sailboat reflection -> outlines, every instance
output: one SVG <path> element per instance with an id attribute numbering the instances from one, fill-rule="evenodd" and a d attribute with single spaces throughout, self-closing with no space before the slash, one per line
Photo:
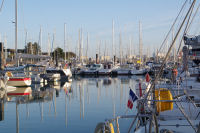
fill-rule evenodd
<path id="1" fill-rule="evenodd" d="M 0 121 L 3 121 L 4 119 L 4 110 L 5 96 L 5 90 L 1 89 L 0 90 Z"/>
<path id="2" fill-rule="evenodd" d="M 11 99 L 8 99 L 13 97 L 11 96 L 27 96 L 31 95 L 32 91 L 31 87 L 19 87 L 21 88 L 17 87 L 8 87 L 7 90 L 7 95 L 11 97 L 8 97 L 7 101 L 8 100 L 9 101 Z"/>
<path id="3" fill-rule="evenodd" d="M 43 120 L 43 103 L 46 101 L 51 101 L 53 100 L 53 96 L 55 91 L 55 89 L 53 89 L 48 86 L 43 86 L 39 87 L 37 86 L 33 86 L 33 88 L 29 87 L 8 87 L 7 90 L 7 94 L 6 101 L 8 102 L 12 102 L 16 103 L 16 132 L 19 133 L 19 114 L 18 109 L 20 104 L 26 104 L 27 110 L 27 117 L 29 117 L 29 111 L 28 107 L 29 103 L 39 103 L 41 116 L 41 120 Z M 2 109 L 4 108 L 2 104 Z M 0 110 L 1 112 L 1 107 Z"/>
<path id="4" fill-rule="evenodd" d="M 70 82 L 65 82 L 65 83 L 62 87 L 62 88 L 65 92 L 66 95 L 68 95 L 72 93 L 72 89 L 71 84 Z"/>
<path id="5" fill-rule="evenodd" d="M 111 85 L 112 81 L 111 78 L 104 78 L 103 81 L 103 85 Z"/>
<path id="6" fill-rule="evenodd" d="M 19 118 L 18 105 L 21 103 L 23 103 L 30 100 L 32 97 L 32 91 L 31 87 L 8 87 L 7 90 L 7 100 L 8 102 L 12 102 L 15 101 L 16 105 L 16 132 L 19 133 Z"/>
<path id="7" fill-rule="evenodd" d="M 129 84 L 130 80 L 130 77 L 126 76 L 119 76 L 117 77 L 121 80 L 121 84 Z"/>
<path id="8" fill-rule="evenodd" d="M 62 84 L 61 88 L 64 90 L 65 94 L 65 125 L 67 128 L 67 119 L 68 121 L 67 116 L 68 116 L 67 113 L 67 96 L 69 96 L 69 101 L 71 98 L 71 94 L 73 93 L 71 85 L 71 82 L 64 82 L 66 83 Z"/>

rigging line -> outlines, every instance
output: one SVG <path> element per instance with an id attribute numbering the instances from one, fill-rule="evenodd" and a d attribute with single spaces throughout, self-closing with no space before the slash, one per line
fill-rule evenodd
<path id="1" fill-rule="evenodd" d="M 190 22 L 190 18 L 191 18 L 194 7 L 194 5 L 193 5 L 188 19 L 187 22 L 184 32 L 184 34 L 187 32 L 189 23 Z"/>
<path id="2" fill-rule="evenodd" d="M 179 105 L 175 102 L 176 105 L 184 116 L 188 122 L 194 130 L 196 133 L 196 129 L 191 120 L 187 115 L 184 110 L 182 106 L 181 104 L 181 106 Z"/>
<path id="3" fill-rule="evenodd" d="M 182 27 L 184 24 L 188 16 L 191 11 L 191 10 L 194 5 L 196 1 L 197 0 L 193 0 L 192 4 L 189 9 L 185 16 L 184 20 L 183 21 L 176 34 L 175 38 L 174 38 L 172 43 L 165 57 L 158 73 L 155 78 L 155 79 L 152 84 L 149 90 L 152 90 L 158 80 L 159 79 L 162 72 L 167 59 L 171 51 L 173 46 L 174 46 L 176 40 L 182 28 Z M 145 103 L 147 99 L 148 94 L 149 96 L 150 91 L 148 91 L 146 96 L 144 100 Z"/>
<path id="4" fill-rule="evenodd" d="M 165 43 L 167 39 L 175 24 L 178 19 L 186 4 L 188 0 L 186 0 L 182 6 L 181 9 L 178 14 L 171 27 L 164 40 L 162 43 L 160 48 L 159 49 L 159 53 Z M 157 52 L 157 54 L 158 54 L 158 53 Z"/>
<path id="5" fill-rule="evenodd" d="M 184 36 L 189 29 L 189 27 L 191 23 L 189 23 L 190 21 L 191 16 L 194 8 L 194 4 L 193 6 L 188 19 L 187 22 L 186 26 L 183 33 L 182 38 L 179 45 L 177 52 L 177 55 L 179 53 L 183 39 Z M 191 22 L 192 22 L 194 17 L 193 15 Z M 199 3 L 198 8 L 200 5 Z M 195 13 L 196 13 L 196 12 L 195 11 Z"/>
<path id="6" fill-rule="evenodd" d="M 184 11 L 187 9 L 185 7 L 181 15 L 181 16 L 180 20 L 182 17 L 182 21 L 184 18 L 184 12 L 186 12 L 188 11 Z M 181 24 L 181 19 L 180 22 L 179 24 Z M 189 4 L 191 4 L 190 1 Z M 178 29 L 178 26 L 177 27 Z"/>
<path id="7" fill-rule="evenodd" d="M 0 8 L 0 12 L 1 12 L 3 7 L 4 1 L 5 0 L 2 0 L 1 7 Z"/>
<path id="8" fill-rule="evenodd" d="M 176 101 L 174 102 L 180 111 L 186 119 L 190 125 L 194 130 L 196 133 L 196 129 L 191 120 L 185 112 L 181 103 L 178 104 Z M 170 88 L 170 90 L 171 90 L 171 89 Z M 179 106 L 179 104 L 180 104 L 180 105 Z"/>
<path id="9" fill-rule="evenodd" d="M 188 27 L 188 29 L 189 31 L 189 29 L 191 26 L 193 21 L 196 16 L 200 6 L 200 2 L 194 14 L 190 23 Z M 187 31 L 187 32 L 188 32 L 188 31 Z"/>

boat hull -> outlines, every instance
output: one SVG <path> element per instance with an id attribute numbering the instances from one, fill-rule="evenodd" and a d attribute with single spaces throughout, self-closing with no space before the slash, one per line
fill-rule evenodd
<path id="1" fill-rule="evenodd" d="M 121 70 L 117 70 L 117 75 L 130 75 L 131 73 L 131 71 L 129 70 L 124 70 L 126 69 L 123 70 L 122 68 Z"/>
<path id="2" fill-rule="evenodd" d="M 18 86 L 16 87 L 25 86 L 30 86 L 31 84 L 31 78 L 27 77 L 26 78 L 22 77 L 13 77 L 9 78 L 9 79 L 7 83 L 8 86 Z"/>
<path id="3" fill-rule="evenodd" d="M 110 75 L 111 73 L 111 69 L 102 69 L 104 70 L 99 70 L 98 74 L 101 75 Z"/>
<path id="4" fill-rule="evenodd" d="M 131 74 L 134 75 L 144 75 L 148 72 L 145 70 L 131 70 Z"/>
<path id="5" fill-rule="evenodd" d="M 72 76 L 71 70 L 69 69 L 48 69 L 46 70 L 47 74 L 60 74 L 60 81 L 62 82 L 69 81 Z"/>

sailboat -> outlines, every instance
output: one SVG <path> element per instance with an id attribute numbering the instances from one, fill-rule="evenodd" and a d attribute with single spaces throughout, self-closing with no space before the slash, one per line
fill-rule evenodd
<path id="1" fill-rule="evenodd" d="M 52 76 L 52 74 L 59 78 L 60 81 L 71 81 L 72 73 L 70 67 L 69 68 L 68 64 L 63 65 L 65 66 L 59 65 L 61 66 L 57 67 L 59 66 L 53 67 L 48 66 L 46 69 L 47 74 L 51 74 Z M 64 50 L 65 50 L 66 40 L 65 38 L 66 34 L 65 36 L 66 32 L 66 24 L 64 24 Z M 65 52 L 65 64 L 66 62 L 66 51 L 63 52 Z M 54 40 L 52 44 L 53 46 L 54 44 Z M 60 78 L 59 76 L 60 74 Z"/>
<path id="2" fill-rule="evenodd" d="M 13 74 L 12 72 L 8 71 L 6 73 L 7 78 L 8 76 L 7 86 L 19 86 L 17 87 L 24 86 L 30 86 L 31 84 L 31 78 L 27 76 L 23 73 L 21 73 Z M 18 67 L 19 65 L 18 66 L 17 48 L 17 31 L 18 33 L 17 26 L 17 0 L 15 0 L 15 60 Z M 15 67 L 12 69 L 16 72 L 17 72 L 16 70 L 20 68 L 17 67 Z M 23 66 L 22 67 L 23 69 Z"/>
<path id="3" fill-rule="evenodd" d="M 147 68 L 146 70 L 143 66 L 142 68 L 143 58 L 143 51 L 142 36 L 141 24 L 139 21 L 139 57 L 138 64 L 134 66 L 131 70 L 131 74 L 134 75 L 145 75 L 147 72 Z"/>
<path id="4" fill-rule="evenodd" d="M 8 86 L 18 86 L 16 87 L 30 86 L 31 84 L 31 78 L 27 76 L 24 76 L 26 75 L 22 73 L 22 74 L 17 73 L 16 75 L 15 73 L 15 75 L 10 72 L 6 72 L 7 80 L 8 78 L 7 85 Z"/>
<path id="5" fill-rule="evenodd" d="M 171 44 L 159 70 L 154 79 L 149 82 L 150 86 L 144 90 L 140 89 L 141 93 L 143 91 L 138 99 L 137 109 L 137 113 L 133 115 L 126 115 L 118 116 L 115 118 L 108 120 L 106 120 L 100 128 L 99 128 L 101 132 L 108 128 L 111 132 L 112 127 L 111 124 L 116 121 L 117 132 L 119 132 L 119 119 L 126 118 L 131 118 L 132 122 L 127 130 L 128 133 L 132 132 L 141 133 L 153 133 L 151 132 L 160 133 L 187 133 L 191 132 L 200 133 L 200 127 L 199 120 L 200 122 L 199 103 L 199 99 L 195 100 L 191 95 L 195 95 L 198 99 L 200 91 L 198 86 L 194 91 L 189 85 L 188 87 L 189 83 L 192 87 L 194 85 L 186 81 L 186 85 L 180 86 L 182 88 L 174 88 L 173 85 L 178 87 L 178 84 L 174 83 L 173 79 L 169 79 L 171 80 L 169 87 L 161 88 L 157 86 L 162 82 L 161 77 L 167 60 L 178 36 L 179 36 L 180 32 L 183 28 L 182 28 L 188 18 L 188 24 L 190 19 L 189 19 L 193 13 L 193 8 L 196 1 L 197 0 L 193 0 L 182 22 L 177 31 L 176 35 L 173 40 Z M 187 77 L 187 74 L 182 77 Z M 180 78 L 177 76 L 176 80 Z M 186 1 L 183 6 L 186 4 L 187 0 Z M 182 78 L 181 82 L 184 82 Z M 183 8 L 179 11 L 181 12 Z"/>

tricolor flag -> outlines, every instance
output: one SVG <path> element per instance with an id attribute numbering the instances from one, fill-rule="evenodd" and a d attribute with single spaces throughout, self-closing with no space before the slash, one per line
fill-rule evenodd
<path id="1" fill-rule="evenodd" d="M 138 98 L 134 92 L 133 93 L 132 89 L 130 89 L 129 94 L 129 99 L 127 105 L 128 108 L 132 109 L 133 107 L 133 102 L 137 100 Z"/>

